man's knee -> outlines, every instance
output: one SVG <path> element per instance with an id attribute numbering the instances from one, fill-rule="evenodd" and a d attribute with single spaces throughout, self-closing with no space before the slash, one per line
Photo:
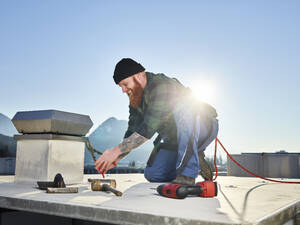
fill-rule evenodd
<path id="1" fill-rule="evenodd" d="M 176 166 L 177 152 L 163 149 L 160 149 L 155 157 L 155 158 L 151 166 L 149 165 L 146 166 L 144 174 L 145 178 L 150 182 L 167 182 L 172 180 L 175 179 L 176 175 Z"/>
<path id="2" fill-rule="evenodd" d="M 171 181 L 176 178 L 176 170 L 170 171 L 168 172 L 160 171 L 154 168 L 147 166 L 145 169 L 144 173 L 144 177 L 150 182 L 167 182 Z"/>

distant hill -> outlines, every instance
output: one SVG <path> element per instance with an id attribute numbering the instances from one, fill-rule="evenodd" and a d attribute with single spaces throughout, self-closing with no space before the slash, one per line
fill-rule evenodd
<path id="1" fill-rule="evenodd" d="M 100 125 L 96 129 L 96 130 L 89 135 L 89 139 L 93 147 L 98 150 L 102 152 L 109 148 L 114 147 L 122 141 L 125 133 L 127 129 L 128 123 L 126 120 L 117 120 L 114 116 L 105 121 Z M 120 164 L 127 164 L 130 162 L 135 161 L 136 165 L 142 164 L 146 163 L 153 147 L 152 141 L 148 141 L 138 148 L 132 151 L 130 154 L 120 161 Z M 94 164 L 90 154 L 86 148 L 85 153 L 85 165 L 89 165 Z M 98 155 L 97 156 L 98 159 Z"/>
<path id="2" fill-rule="evenodd" d="M 16 142 L 13 137 L 11 137 L 0 134 L 0 157 L 16 157 Z"/>
<path id="3" fill-rule="evenodd" d="M 14 134 L 18 134 L 17 130 L 16 129 L 11 121 L 11 119 L 3 114 L 1 112 L 0 114 L 0 134 L 6 135 L 7 136 L 11 136 L 11 138 Z"/>

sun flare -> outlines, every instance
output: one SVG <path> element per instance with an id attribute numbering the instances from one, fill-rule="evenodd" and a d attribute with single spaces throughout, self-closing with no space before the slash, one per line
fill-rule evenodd
<path id="1" fill-rule="evenodd" d="M 192 91 L 194 96 L 199 100 L 202 101 L 209 103 L 214 103 L 216 99 L 216 90 L 215 86 L 212 82 L 206 81 L 202 81 L 204 82 L 197 82 L 195 85 L 191 86 Z"/>

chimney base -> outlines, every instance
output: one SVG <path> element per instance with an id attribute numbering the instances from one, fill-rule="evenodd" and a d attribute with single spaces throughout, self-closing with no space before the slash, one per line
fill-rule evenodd
<path id="1" fill-rule="evenodd" d="M 24 135 L 15 135 L 14 137 L 17 141 L 17 154 L 16 159 L 15 182 L 18 183 L 36 183 L 38 181 L 53 181 L 56 174 L 61 173 L 66 184 L 81 183 L 83 179 L 84 161 L 85 139 L 81 137 L 70 136 L 66 135 L 44 134 L 28 134 Z"/>

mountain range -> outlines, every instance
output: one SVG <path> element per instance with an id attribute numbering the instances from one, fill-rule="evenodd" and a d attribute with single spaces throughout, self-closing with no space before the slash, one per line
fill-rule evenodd
<path id="1" fill-rule="evenodd" d="M 16 142 L 13 138 L 13 137 L 8 136 L 0 134 L 0 157 L 16 157 Z"/>
<path id="2" fill-rule="evenodd" d="M 124 120 L 119 120 L 113 117 L 111 117 L 105 121 L 100 125 L 89 135 L 89 139 L 93 147 L 101 152 L 105 151 L 105 150 L 116 146 L 122 141 L 128 125 L 128 121 Z M 148 141 L 138 148 L 133 150 L 133 151 L 119 162 L 119 164 L 123 164 L 127 165 L 134 160 L 136 165 L 144 165 L 147 161 L 153 147 L 152 141 Z M 86 149 L 85 154 L 85 164 L 94 164 L 90 154 Z"/>
<path id="3" fill-rule="evenodd" d="M 16 129 L 10 119 L 10 118 L 1 113 L 0 114 L 0 157 L 15 157 L 16 155 L 16 141 L 12 138 L 13 135 L 18 133 Z"/>
<path id="4" fill-rule="evenodd" d="M 7 136 L 11 136 L 11 138 L 14 134 L 18 134 L 18 132 L 11 121 L 11 119 L 3 114 L 1 112 L 0 115 L 0 134 L 6 135 Z"/>
<path id="5" fill-rule="evenodd" d="M 113 117 L 110 117 L 101 124 L 88 136 L 91 143 L 94 148 L 102 152 L 117 145 L 122 141 L 128 125 L 128 121 L 124 120 L 119 120 Z M 16 154 L 16 142 L 12 136 L 18 133 L 10 119 L 10 118 L 0 113 L 0 157 L 9 156 L 14 157 Z M 119 165 L 128 165 L 129 163 L 134 161 L 137 166 L 145 165 L 153 147 L 152 141 L 148 141 L 138 148 L 133 150 L 133 151 L 119 162 Z M 85 151 L 85 165 L 93 165 L 94 163 L 92 158 L 90 154 L 86 148 Z M 98 155 L 95 156 L 98 158 Z"/>

